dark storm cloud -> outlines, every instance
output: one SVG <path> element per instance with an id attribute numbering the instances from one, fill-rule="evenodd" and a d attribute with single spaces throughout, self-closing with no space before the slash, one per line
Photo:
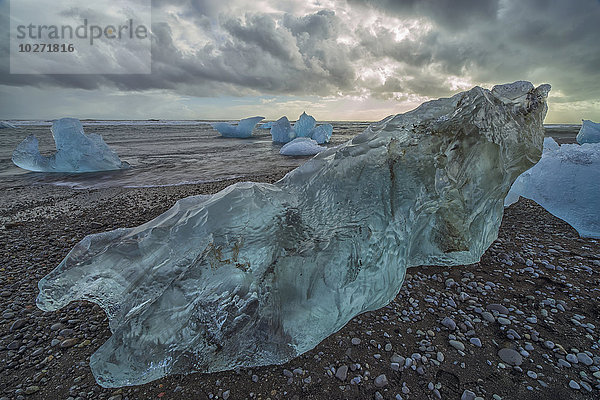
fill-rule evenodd
<path id="1" fill-rule="evenodd" d="M 154 2 L 154 14 L 160 16 L 175 7 L 178 18 L 189 22 L 211 40 L 189 50 L 180 47 L 175 27 L 162 22 L 153 24 L 153 62 L 151 75 L 11 75 L 3 72 L 0 82 L 5 85 L 94 89 L 105 87 L 128 91 L 163 89 L 196 96 L 263 94 L 332 95 L 339 93 L 351 94 L 365 91 L 378 98 L 391 98 L 408 94 L 433 97 L 449 95 L 454 91 L 447 83 L 449 77 L 463 77 L 474 82 L 505 82 L 520 79 L 552 83 L 563 95 L 560 101 L 597 100 L 600 92 L 600 31 L 597 22 L 600 18 L 600 3 L 596 0 L 565 1 L 519 0 L 354 0 L 340 1 L 340 6 L 350 5 L 342 13 L 327 9 L 299 15 L 241 7 L 242 0 L 221 1 L 170 0 Z M 379 65 L 389 65 L 387 76 L 380 80 L 361 76 L 360 71 L 366 68 L 375 68 Z M 419 19 L 423 24 L 410 25 L 409 34 L 399 38 L 394 30 L 412 19 Z M 379 16 L 372 25 L 363 24 L 363 17 L 370 12 Z M 6 62 L 8 49 L 1 43 L 0 55 Z M 384 21 L 396 17 L 397 26 Z M 230 13 L 232 9 L 243 10 L 236 14 Z"/>

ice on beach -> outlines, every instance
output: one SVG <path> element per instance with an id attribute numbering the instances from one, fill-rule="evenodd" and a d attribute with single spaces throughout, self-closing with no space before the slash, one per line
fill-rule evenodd
<path id="1" fill-rule="evenodd" d="M 6 121 L 0 121 L 0 129 L 16 129 L 16 126 Z"/>
<path id="2" fill-rule="evenodd" d="M 579 144 L 590 143 L 600 143 L 600 123 L 596 123 L 592 121 L 588 120 L 582 120 L 582 125 L 576 139 Z"/>
<path id="3" fill-rule="evenodd" d="M 570 144 L 559 145 L 551 138 L 545 138 L 542 158 L 535 166 L 521 175 L 514 183 L 505 201 L 506 206 L 516 202 L 520 196 L 533 200 L 539 204 L 552 214 L 568 223 L 577 230 L 581 237 L 600 238 L 600 143 Z"/>
<path id="4" fill-rule="evenodd" d="M 260 125 L 259 128 L 260 129 L 271 129 L 272 126 L 274 122 L 271 121 Z"/>
<path id="5" fill-rule="evenodd" d="M 333 131 L 333 126 L 330 124 L 325 124 L 316 127 L 312 132 L 310 136 L 319 144 L 324 144 L 329 142 L 331 138 Z"/>
<path id="6" fill-rule="evenodd" d="M 271 131 L 273 142 L 280 143 L 287 143 L 293 140 L 297 137 L 307 137 L 316 140 L 318 144 L 328 143 L 333 133 L 333 127 L 331 124 L 327 124 L 316 126 L 317 123 L 315 118 L 303 112 L 294 125 L 292 127 L 287 117 L 283 117 L 271 125 Z"/>
<path id="7" fill-rule="evenodd" d="M 272 141 L 276 143 L 288 143 L 296 137 L 296 134 L 287 117 L 283 116 L 272 124 L 270 132 L 272 136 Z"/>
<path id="8" fill-rule="evenodd" d="M 321 146 L 314 140 L 310 138 L 304 137 L 299 137 L 284 145 L 280 150 L 280 155 L 293 156 L 309 156 L 317 154 L 322 151 L 328 148 Z"/>
<path id="9" fill-rule="evenodd" d="M 106 388 L 142 384 L 170 374 L 219 371 L 284 363 L 311 349 L 344 326 L 353 316 L 384 306 L 396 297 L 408 268 L 423 265 L 462 265 L 477 262 L 497 236 L 506 195 L 515 179 L 541 158 L 548 84 L 527 91 L 472 89 L 448 98 L 428 102 L 409 112 L 386 118 L 339 147 L 323 151 L 273 184 L 248 182 L 234 184 L 216 194 L 182 199 L 166 212 L 141 226 L 90 235 L 77 244 L 55 270 L 39 281 L 38 307 L 47 311 L 60 309 L 76 299 L 98 303 L 108 315 L 112 336 L 91 356 L 90 367 L 98 383 Z M 284 118 L 276 126 L 290 127 Z"/>
<path id="10" fill-rule="evenodd" d="M 316 125 L 316 121 L 314 117 L 306 114 L 306 112 L 303 112 L 296 122 L 293 128 L 295 132 L 297 137 L 310 137 Z"/>
<path id="11" fill-rule="evenodd" d="M 78 119 L 70 118 L 63 118 L 53 122 L 51 130 L 56 146 L 56 153 L 48 157 L 40 155 L 37 138 L 31 134 L 21 142 L 14 151 L 12 157 L 13 163 L 19 167 L 27 170 L 39 172 L 61 172 L 74 173 L 115 170 L 129 168 L 129 163 L 121 161 L 115 152 L 109 148 L 100 135 L 84 133 L 82 125 Z"/>
<path id="12" fill-rule="evenodd" d="M 251 137 L 254 128 L 264 117 L 257 116 L 240 120 L 238 124 L 234 124 L 222 122 L 211 123 L 211 126 L 219 132 L 223 137 L 232 138 L 247 138 Z"/>

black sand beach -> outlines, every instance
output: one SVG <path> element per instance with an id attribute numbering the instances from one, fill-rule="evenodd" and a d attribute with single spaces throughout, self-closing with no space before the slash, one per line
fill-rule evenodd
<path id="1" fill-rule="evenodd" d="M 600 250 L 599 240 L 579 238 L 575 230 L 534 203 L 523 199 L 506 210 L 498 239 L 477 264 L 454 267 L 422 267 L 411 269 L 398 297 L 386 307 L 356 317 L 342 329 L 309 352 L 281 366 L 273 366 L 218 373 L 168 377 L 142 386 L 106 390 L 96 384 L 88 366 L 90 356 L 110 335 L 106 317 L 99 307 L 87 302 L 75 302 L 56 313 L 44 313 L 35 306 L 38 280 L 58 265 L 74 244 L 86 235 L 126 226 L 135 226 L 154 218 L 184 196 L 217 192 L 235 181 L 206 184 L 136 189 L 117 188 L 84 190 L 47 186 L 16 188 L 3 192 L 0 208 L 0 313 L 0 399 L 398 399 L 583 399 L 600 398 L 600 355 L 597 329 L 599 288 Z M 252 177 L 254 181 L 274 182 L 287 172 L 280 171 L 267 176 Z"/>

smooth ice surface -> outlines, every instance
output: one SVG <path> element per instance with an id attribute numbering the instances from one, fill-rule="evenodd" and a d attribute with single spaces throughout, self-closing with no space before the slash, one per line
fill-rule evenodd
<path id="1" fill-rule="evenodd" d="M 293 156 L 308 156 L 317 154 L 322 151 L 328 148 L 321 146 L 314 140 L 310 138 L 304 137 L 299 137 L 284 145 L 280 150 L 280 155 Z"/>
<path id="2" fill-rule="evenodd" d="M 230 138 L 248 138 L 252 136 L 253 130 L 257 123 L 258 123 L 265 118 L 258 116 L 240 120 L 238 124 L 234 124 L 222 122 L 211 123 L 211 126 L 219 132 L 222 136 Z"/>
<path id="3" fill-rule="evenodd" d="M 559 146 L 552 138 L 545 138 L 542 158 L 535 166 L 521 175 L 515 182 L 505 200 L 506 207 L 517 201 L 520 196 L 534 200 L 549 212 L 573 226 L 582 237 L 589 237 L 600 238 L 600 143 L 572 144 L 564 144 Z"/>
<path id="4" fill-rule="evenodd" d="M 475 262 L 496 238 L 503 213 L 503 201 L 514 179 L 540 159 L 548 85 L 542 85 L 510 100 L 478 87 L 450 98 L 427 102 L 413 111 L 386 118 L 343 145 L 323 151 L 276 183 L 237 183 L 214 195 L 183 198 L 171 209 L 144 225 L 87 236 L 72 249 L 60 265 L 39 282 L 38 306 L 44 310 L 56 310 L 75 300 L 85 299 L 99 304 L 107 313 L 112 336 L 91 356 L 90 367 L 100 385 L 111 387 L 140 384 L 174 373 L 207 372 L 282 363 L 302 354 L 345 325 L 355 315 L 384 306 L 397 295 L 407 268 L 422 265 L 458 265 Z"/>
<path id="5" fill-rule="evenodd" d="M 0 121 L 0 129 L 5 129 L 7 128 L 12 129 L 16 129 L 16 126 L 8 122 L 4 121 Z"/>
<path id="6" fill-rule="evenodd" d="M 283 116 L 272 124 L 270 132 L 272 136 L 272 141 L 276 143 L 288 143 L 296 137 L 296 134 L 287 117 Z"/>
<path id="7" fill-rule="evenodd" d="M 317 127 L 313 130 L 310 136 L 319 144 L 329 143 L 333 132 L 333 126 L 330 124 L 325 124 Z"/>
<path id="8" fill-rule="evenodd" d="M 576 139 L 579 144 L 588 143 L 600 143 L 600 123 L 596 123 L 592 121 L 588 120 L 582 120 L 582 125 Z"/>
<path id="9" fill-rule="evenodd" d="M 306 114 L 306 112 L 303 112 L 295 123 L 293 128 L 295 132 L 297 137 L 310 137 L 316 125 L 316 121 L 314 117 Z"/>
<path id="10" fill-rule="evenodd" d="M 72 173 L 115 170 L 129 168 L 129 164 L 121 161 L 116 153 L 105 143 L 100 135 L 84 133 L 80 120 L 72 118 L 63 118 L 53 122 L 51 130 L 57 150 L 55 154 L 49 157 L 42 156 L 39 151 L 38 140 L 34 135 L 30 135 L 21 142 L 13 152 L 12 160 L 18 167 L 32 171 L 41 172 L 65 172 Z"/>

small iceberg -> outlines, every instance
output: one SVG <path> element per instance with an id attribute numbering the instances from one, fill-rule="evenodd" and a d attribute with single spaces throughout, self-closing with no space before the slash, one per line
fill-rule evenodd
<path id="1" fill-rule="evenodd" d="M 280 150 L 280 155 L 291 156 L 310 156 L 315 155 L 322 151 L 328 148 L 321 146 L 314 140 L 310 138 L 304 137 L 299 137 L 284 145 Z"/>
<path id="2" fill-rule="evenodd" d="M 258 127 L 260 128 L 258 129 L 271 129 L 272 125 L 273 127 L 274 122 L 270 121 L 270 122 L 264 123 Z"/>
<path id="3" fill-rule="evenodd" d="M 600 143 L 600 123 L 596 123 L 590 120 L 582 120 L 582 125 L 576 139 L 579 144 L 590 143 Z"/>
<path id="4" fill-rule="evenodd" d="M 14 125 L 8 122 L 4 121 L 0 121 L 0 129 L 15 129 L 18 128 Z"/>
<path id="5" fill-rule="evenodd" d="M 252 132 L 254 128 L 264 117 L 257 116 L 240 120 L 238 124 L 233 124 L 224 122 L 220 122 L 212 123 L 211 126 L 219 132 L 223 137 L 234 138 L 248 138 L 252 136 Z"/>
<path id="6" fill-rule="evenodd" d="M 568 223 L 577 230 L 580 236 L 585 237 L 600 238 L 600 143 L 572 144 L 564 144 L 559 146 L 552 138 L 545 138 L 542 159 L 533 167 L 519 176 L 512 186 L 510 191 L 505 199 L 505 206 L 515 203 L 520 196 L 533 200 L 552 214 Z"/>
<path id="7" fill-rule="evenodd" d="M 333 126 L 330 124 L 325 124 L 316 127 L 313 131 L 311 135 L 312 139 L 313 139 L 319 144 L 324 144 L 329 142 L 331 138 L 333 131 Z"/>
<path id="8" fill-rule="evenodd" d="M 51 130 L 57 150 L 55 154 L 49 157 L 42 156 L 39 151 L 37 138 L 31 134 L 21 142 L 13 152 L 12 160 L 15 165 L 24 169 L 37 172 L 60 172 L 75 173 L 116 170 L 129 168 L 130 164 L 121 161 L 116 153 L 105 143 L 100 135 L 84 133 L 81 122 L 74 118 L 63 118 L 53 122 Z"/>
<path id="9" fill-rule="evenodd" d="M 319 144 L 328 143 L 332 135 L 333 129 L 332 124 L 327 124 L 316 126 L 317 123 L 315 118 L 303 112 L 294 125 L 292 126 L 286 116 L 271 124 L 271 132 L 274 143 L 287 143 L 293 140 L 297 137 L 305 137 L 313 139 Z"/>
<path id="10" fill-rule="evenodd" d="M 287 143 L 291 141 L 296 137 L 296 133 L 292 127 L 287 117 L 283 116 L 272 124 L 270 132 L 272 136 L 272 141 L 276 143 Z"/>
<path id="11" fill-rule="evenodd" d="M 311 135 L 316 126 L 316 122 L 315 118 L 311 116 L 306 114 L 306 112 L 303 112 L 294 125 L 294 130 L 296 133 L 297 137 L 311 137 Z"/>

